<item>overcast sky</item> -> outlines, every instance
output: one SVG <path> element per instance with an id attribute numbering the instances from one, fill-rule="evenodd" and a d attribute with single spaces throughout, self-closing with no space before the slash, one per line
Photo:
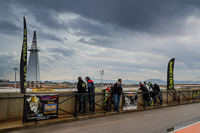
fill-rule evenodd
<path id="1" fill-rule="evenodd" d="M 38 46 L 42 49 L 39 54 L 41 78 L 43 80 L 53 80 L 76 79 L 79 75 L 84 77 L 88 76 L 99 79 L 100 77 L 99 69 L 105 71 L 104 79 L 116 79 L 120 78 L 134 80 L 159 79 L 166 80 L 167 64 L 171 57 L 176 58 L 175 65 L 175 80 L 196 80 L 200 73 L 200 51 L 200 0 L 55 0 L 2 0 L 0 6 L 0 78 L 14 80 L 14 74 L 13 67 L 19 67 L 20 56 L 22 43 L 23 29 L 23 16 L 25 16 L 27 21 L 28 35 L 28 44 L 30 48 L 34 30 L 37 30 L 37 36 Z"/>

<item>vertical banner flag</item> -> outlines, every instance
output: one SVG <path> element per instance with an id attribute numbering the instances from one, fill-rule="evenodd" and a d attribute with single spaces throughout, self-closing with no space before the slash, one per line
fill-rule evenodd
<path id="1" fill-rule="evenodd" d="M 21 53 L 20 68 L 20 79 L 21 93 L 26 93 L 26 71 L 27 73 L 26 69 L 27 71 L 26 65 L 27 67 L 27 30 L 25 17 L 23 18 L 24 20 L 24 31 L 23 31 L 24 33 L 23 38 L 22 49 Z"/>
<path id="2" fill-rule="evenodd" d="M 175 58 L 173 58 L 169 61 L 168 65 L 167 74 L 167 90 L 174 90 L 174 66 Z"/>

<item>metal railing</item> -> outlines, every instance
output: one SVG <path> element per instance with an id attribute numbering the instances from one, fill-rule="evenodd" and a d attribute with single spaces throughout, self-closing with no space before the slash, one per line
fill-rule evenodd
<path id="1" fill-rule="evenodd" d="M 62 101 L 58 103 L 58 110 L 59 110 L 66 113 L 67 116 L 63 116 L 63 114 L 57 118 L 60 118 L 75 117 L 82 115 L 95 114 L 100 113 L 104 113 L 104 115 L 107 111 L 108 113 L 108 111 L 105 106 L 99 104 L 99 102 L 104 101 L 106 97 L 110 97 L 111 94 L 107 94 L 106 96 L 105 93 L 91 93 L 96 96 L 99 95 L 105 95 L 102 98 L 99 99 L 94 102 L 94 104 L 89 104 L 89 105 L 88 107 L 86 103 L 86 109 L 82 109 L 82 110 L 78 112 L 77 109 L 79 104 L 78 100 L 81 96 L 80 97 L 79 93 L 76 93 L 72 94 L 62 94 L 58 96 L 63 97 L 67 97 L 65 96 L 69 97 L 67 98 Z M 75 98 L 74 103 L 74 113 L 72 113 L 66 110 L 60 108 L 59 106 L 63 103 L 67 102 L 68 101 L 73 98 Z M 90 106 L 91 107 L 94 106 L 102 107 L 100 108 L 103 109 L 103 110 L 96 112 L 91 113 L 89 110 Z M 80 94 L 84 94 L 86 95 L 86 99 L 87 103 L 90 101 L 89 100 L 90 93 L 82 93 Z M 86 112 L 83 114 L 81 113 Z M 111 103 L 111 101 L 109 102 Z M 111 106 L 111 104 L 109 105 Z"/>
<path id="2" fill-rule="evenodd" d="M 144 109 L 154 107 L 170 106 L 175 105 L 190 103 L 200 102 L 200 90 L 169 90 L 171 91 L 153 92 L 137 92 L 137 109 Z M 79 93 L 73 93 L 71 94 L 59 94 L 59 97 L 63 99 L 63 100 L 58 103 L 58 110 L 65 113 L 62 113 L 62 115 L 59 114 L 58 118 L 76 117 L 79 116 L 88 115 L 92 113 L 88 112 L 90 107 L 94 106 L 99 107 L 98 111 L 94 112 L 94 114 L 101 113 L 112 112 L 112 106 L 113 108 L 112 101 L 113 96 L 109 93 L 91 93 L 95 95 L 95 96 L 102 95 L 104 96 L 99 96 L 96 100 L 94 104 L 88 104 L 89 100 L 88 98 L 90 94 L 85 92 L 87 104 L 86 109 L 82 109 L 82 110 L 78 112 L 77 109 L 78 109 L 79 101 L 78 101 L 80 97 Z M 2 99 L 7 99 L 24 98 L 24 96 L 8 96 L 6 97 L 0 97 L 0 101 Z M 109 98 L 109 109 L 104 105 L 104 101 L 108 96 Z M 71 103 L 71 107 L 67 106 L 68 107 L 61 107 L 63 104 L 69 102 L 74 102 L 73 104 Z M 73 111 L 69 111 L 69 108 L 74 108 Z M 120 106 L 123 107 L 123 104 Z M 81 113 L 86 112 L 83 114 Z M 162 101 L 159 100 L 162 99 Z M 64 99 L 62 98 L 65 97 Z"/>
<path id="3" fill-rule="evenodd" d="M 200 102 L 200 90 L 168 90 L 170 91 L 156 92 L 139 92 L 138 94 L 138 100 L 140 98 L 144 98 L 141 100 L 144 102 L 142 103 L 138 101 L 138 102 L 136 103 L 140 106 L 137 107 L 142 107 L 144 110 L 147 107 L 151 107 L 156 106 L 160 107 L 161 106 L 167 106 L 183 104 L 189 103 Z M 148 102 L 145 98 L 145 97 L 149 97 L 149 98 Z M 160 96 L 162 100 L 162 104 L 161 101 L 159 99 L 159 95 Z M 164 100 L 163 96 L 167 97 Z M 152 94 L 154 94 L 153 98 L 152 95 Z M 159 104 L 155 104 L 155 102 L 157 103 Z M 154 104 L 151 104 L 152 103 Z"/>
<path id="4" fill-rule="evenodd" d="M 174 91 L 169 90 L 171 91 L 166 91 L 160 92 L 162 91 L 156 92 L 137 92 L 137 109 L 144 109 L 154 107 L 158 107 L 176 105 L 189 103 L 200 102 L 200 90 L 184 90 L 178 91 L 180 90 L 172 90 Z M 112 98 L 113 98 L 110 93 L 96 93 L 93 95 L 103 95 L 103 97 L 95 101 L 95 106 L 101 107 L 102 110 L 94 113 L 101 113 L 112 112 Z M 89 107 L 86 107 L 86 110 L 84 109 L 79 112 L 77 111 L 77 107 L 79 103 L 78 101 L 79 95 L 80 94 L 76 93 L 67 98 L 60 102 L 58 106 L 64 102 L 66 102 L 70 99 L 74 97 L 75 97 L 74 103 L 75 107 L 74 112 L 73 114 L 67 111 L 63 110 L 59 108 L 59 110 L 63 111 L 69 114 L 74 117 L 91 114 L 89 112 L 88 114 L 88 109 L 94 105 L 89 105 Z M 99 102 L 105 100 L 106 97 L 109 97 L 109 109 L 103 105 L 101 104 L 99 104 Z M 62 96 L 70 96 L 67 94 L 68 95 L 63 94 L 65 95 L 59 95 Z M 86 93 L 87 96 L 88 97 L 91 94 Z M 86 112 L 85 114 L 81 114 L 82 112 Z M 87 97 L 87 100 L 87 102 L 89 101 Z M 123 107 L 123 104 L 120 106 Z M 60 117 L 58 118 L 62 118 L 64 117 Z M 165 98 L 162 97 L 164 96 Z M 159 100 L 161 99 L 162 101 Z M 191 95 L 192 93 L 192 97 Z"/>

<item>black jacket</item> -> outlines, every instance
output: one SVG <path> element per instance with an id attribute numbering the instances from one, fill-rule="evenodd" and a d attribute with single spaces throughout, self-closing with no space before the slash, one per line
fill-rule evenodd
<path id="1" fill-rule="evenodd" d="M 114 86 L 111 86 L 110 89 L 111 96 L 112 95 L 116 92 L 115 91 Z"/>
<path id="2" fill-rule="evenodd" d="M 83 80 L 79 80 L 77 84 L 78 93 L 86 93 L 86 84 Z"/>
<path id="3" fill-rule="evenodd" d="M 160 87 L 156 84 L 154 84 L 155 91 L 160 91 Z"/>
<path id="4" fill-rule="evenodd" d="M 154 85 L 151 84 L 150 86 L 154 92 L 155 90 L 156 92 Z"/>
<path id="5" fill-rule="evenodd" d="M 121 94 L 122 92 L 122 85 L 117 83 L 114 84 L 114 89 L 113 94 Z"/>
<path id="6" fill-rule="evenodd" d="M 142 90 L 142 92 L 148 92 L 148 89 L 144 86 L 146 85 L 140 85 L 139 91 L 140 90 Z"/>

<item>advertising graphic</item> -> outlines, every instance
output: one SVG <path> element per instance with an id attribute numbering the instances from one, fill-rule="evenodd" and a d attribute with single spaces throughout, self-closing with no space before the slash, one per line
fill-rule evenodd
<path id="1" fill-rule="evenodd" d="M 135 92 L 127 92 L 123 93 L 123 110 L 137 109 L 137 93 Z"/>
<path id="2" fill-rule="evenodd" d="M 27 30 L 25 17 L 23 18 L 24 20 L 24 29 L 23 38 L 22 49 L 21 53 L 20 66 L 20 87 L 21 85 L 20 92 L 22 93 L 26 93 L 26 78 L 27 62 Z"/>
<path id="3" fill-rule="evenodd" d="M 167 90 L 174 90 L 174 66 L 175 58 L 173 58 L 169 61 L 167 71 Z"/>
<path id="4" fill-rule="evenodd" d="M 41 120 L 53 119 L 58 117 L 58 105 L 59 95 L 51 94 L 46 95 L 42 95 L 28 94 L 30 95 L 25 95 L 25 99 L 24 116 L 24 122 L 38 121 Z"/>

